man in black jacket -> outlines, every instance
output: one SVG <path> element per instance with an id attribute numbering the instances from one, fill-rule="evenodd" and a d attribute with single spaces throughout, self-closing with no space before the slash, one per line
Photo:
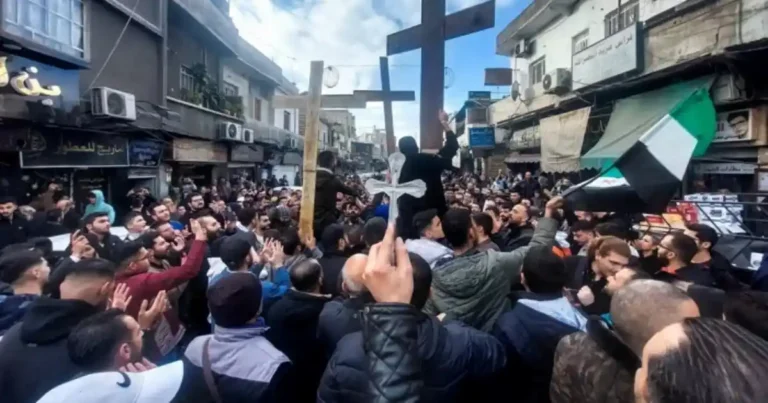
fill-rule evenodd
<path id="1" fill-rule="evenodd" d="M 317 161 L 318 167 L 316 178 L 314 222 L 315 238 L 320 239 L 324 229 L 329 225 L 336 223 L 340 217 L 340 213 L 336 207 L 337 197 L 337 193 L 342 193 L 348 195 L 358 197 L 358 192 L 346 186 L 339 178 L 335 176 L 333 170 L 337 163 L 336 156 L 330 151 L 324 151 L 319 153 Z"/>
<path id="2" fill-rule="evenodd" d="M 441 217 L 447 210 L 442 180 L 442 171 L 453 169 L 452 160 L 459 148 L 457 137 L 450 129 L 445 112 L 441 112 L 440 119 L 446 132 L 446 137 L 444 146 L 437 154 L 421 153 L 414 138 L 409 136 L 400 139 L 398 144 L 399 150 L 407 157 L 399 178 L 399 183 L 404 183 L 415 180 L 423 180 L 426 185 L 426 194 L 422 197 L 417 199 L 409 195 L 403 195 L 398 200 L 399 215 L 403 226 L 398 233 L 414 239 L 418 238 L 418 234 L 414 233 L 410 226 L 414 214 L 423 210 L 436 209 Z"/>
<path id="3" fill-rule="evenodd" d="M 30 307 L 20 323 L 12 327 L 0 341 L 0 394 L 4 401 L 19 403 L 34 403 L 49 390 L 70 380 L 82 370 L 70 360 L 67 349 L 67 339 L 71 331 L 84 319 L 96 313 L 104 310 L 113 292 L 115 271 L 113 264 L 102 259 L 93 259 L 75 263 L 60 286 L 61 299 L 40 298 Z"/>
<path id="4" fill-rule="evenodd" d="M 87 215 L 84 220 L 86 229 L 85 236 L 100 258 L 106 259 L 115 262 L 118 250 L 122 246 L 123 242 L 119 238 L 111 233 L 111 227 L 107 213 L 102 213 L 98 212 Z"/>
<path id="5" fill-rule="evenodd" d="M 489 334 L 468 327 L 459 322 L 451 321 L 442 324 L 440 319 L 421 314 L 418 320 L 417 331 L 418 356 L 421 360 L 424 379 L 424 387 L 419 401 L 444 403 L 455 401 L 463 379 L 470 377 L 481 378 L 492 374 L 502 369 L 506 363 L 504 348 L 498 340 Z M 368 401 L 371 397 L 368 387 L 367 371 L 370 365 L 364 349 L 362 332 L 356 332 L 346 336 L 339 342 L 322 378 L 318 393 L 318 400 L 325 403 L 336 402 L 353 402 Z M 431 268 L 419 255 L 409 254 L 413 275 L 413 292 L 410 304 L 421 310 L 428 299 L 432 276 Z"/>
<path id="6" fill-rule="evenodd" d="M 28 222 L 17 210 L 17 205 L 14 197 L 0 197 L 0 250 L 11 244 L 26 242 L 30 231 Z"/>
<path id="7" fill-rule="evenodd" d="M 326 363 L 325 354 L 317 337 L 318 318 L 326 302 L 330 300 L 329 296 L 320 293 L 321 285 L 323 281 L 323 272 L 319 263 L 313 259 L 306 259 L 293 266 L 290 271 L 290 276 L 292 287 L 285 295 L 270 308 L 267 318 L 269 329 L 266 335 L 267 339 L 290 359 L 294 366 L 296 373 L 294 381 L 298 402 L 307 402 L 314 401 L 318 384 Z"/>

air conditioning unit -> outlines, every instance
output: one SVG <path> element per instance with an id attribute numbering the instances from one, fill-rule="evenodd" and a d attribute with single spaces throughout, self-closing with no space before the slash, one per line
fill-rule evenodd
<path id="1" fill-rule="evenodd" d="M 747 99 L 746 88 L 745 82 L 743 77 L 739 75 L 729 74 L 718 76 L 718 78 L 712 85 L 710 92 L 715 103 L 724 103 L 738 101 Z"/>
<path id="2" fill-rule="evenodd" d="M 244 128 L 242 132 L 243 134 L 243 142 L 248 143 L 254 143 L 255 141 L 255 135 L 254 130 L 250 129 Z"/>
<path id="3" fill-rule="evenodd" d="M 531 41 L 524 39 L 516 43 L 514 50 L 514 55 L 518 57 L 525 57 L 530 56 L 533 52 L 533 45 Z"/>
<path id="4" fill-rule="evenodd" d="M 118 119 L 132 121 L 136 120 L 136 109 L 135 96 L 132 94 L 105 87 L 92 88 L 91 97 L 91 114 L 95 117 L 100 117 Z"/>
<path id="5" fill-rule="evenodd" d="M 569 92 L 571 89 L 572 82 L 571 78 L 571 74 L 569 70 L 564 68 L 559 68 L 550 72 L 543 77 L 542 86 L 545 93 L 563 94 Z"/>
<path id="6" fill-rule="evenodd" d="M 243 131 L 241 125 L 235 123 L 229 122 L 220 122 L 219 127 L 218 139 L 220 140 L 232 142 L 243 142 Z"/>

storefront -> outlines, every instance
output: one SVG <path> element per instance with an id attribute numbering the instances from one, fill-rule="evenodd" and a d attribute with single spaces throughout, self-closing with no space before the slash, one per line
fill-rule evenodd
<path id="1" fill-rule="evenodd" d="M 59 178 L 69 175 L 69 180 L 62 184 L 76 202 L 80 211 L 84 208 L 89 193 L 94 190 L 101 190 L 108 201 L 113 201 L 112 184 L 119 175 L 118 170 L 129 166 L 128 137 L 110 134 L 59 129 L 46 129 L 31 137 L 29 146 L 24 150 L 19 152 L 19 163 L 23 173 L 28 173 L 28 177 L 42 177 Z M 50 176 L 42 171 L 52 170 Z"/>
<path id="2" fill-rule="evenodd" d="M 190 181 L 196 185 L 198 189 L 202 187 L 210 187 L 216 178 L 225 174 L 224 169 L 226 167 L 228 150 L 226 145 L 205 141 L 179 138 L 175 138 L 171 146 L 171 158 L 168 162 L 172 173 L 172 186 L 180 191 L 183 184 Z"/>
<path id="3" fill-rule="evenodd" d="M 254 144 L 235 144 L 230 146 L 230 161 L 227 165 L 228 177 L 229 181 L 244 180 L 254 181 L 259 176 L 258 170 L 264 161 L 264 151 L 263 146 Z"/>

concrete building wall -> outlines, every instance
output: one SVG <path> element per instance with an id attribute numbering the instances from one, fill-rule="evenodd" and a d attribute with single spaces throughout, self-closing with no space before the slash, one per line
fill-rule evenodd
<path id="1" fill-rule="evenodd" d="M 148 29 L 140 23 L 132 21 L 102 72 L 94 82 L 99 69 L 104 65 L 128 18 L 127 14 L 107 3 L 92 1 L 90 5 L 90 28 L 91 35 L 90 46 L 91 64 L 94 68 L 82 71 L 80 84 L 82 93 L 90 87 L 106 86 L 134 94 L 137 101 L 144 101 L 162 105 L 164 97 L 162 59 L 162 36 Z M 156 0 L 163 3 L 167 0 Z"/>

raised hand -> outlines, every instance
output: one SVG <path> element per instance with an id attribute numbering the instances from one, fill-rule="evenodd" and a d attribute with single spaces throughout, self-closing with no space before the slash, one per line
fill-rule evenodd
<path id="1" fill-rule="evenodd" d="M 177 237 L 176 237 L 172 243 L 172 249 L 177 252 L 182 252 L 185 248 L 186 245 L 183 237 L 179 236 Z"/>
<path id="2" fill-rule="evenodd" d="M 412 273 L 413 269 L 404 243 L 401 238 L 395 239 L 395 230 L 394 225 L 390 224 L 383 240 L 371 247 L 363 276 L 363 283 L 377 302 L 386 303 L 410 303 L 414 286 Z"/>
<path id="3" fill-rule="evenodd" d="M 203 226 L 199 219 L 190 219 L 190 227 L 192 232 L 195 236 L 196 240 L 206 241 L 208 240 L 207 236 L 207 232 Z"/>
<path id="4" fill-rule="evenodd" d="M 119 309 L 125 312 L 132 299 L 130 295 L 130 290 L 128 286 L 123 283 L 119 283 L 116 287 L 114 292 L 109 307 L 115 309 Z"/>
<path id="5" fill-rule="evenodd" d="M 147 330 L 153 328 L 155 324 L 162 314 L 168 310 L 169 305 L 166 293 L 166 291 L 160 291 L 156 296 L 151 305 L 151 307 L 147 300 L 143 300 L 138 315 L 138 322 L 142 330 Z"/>

